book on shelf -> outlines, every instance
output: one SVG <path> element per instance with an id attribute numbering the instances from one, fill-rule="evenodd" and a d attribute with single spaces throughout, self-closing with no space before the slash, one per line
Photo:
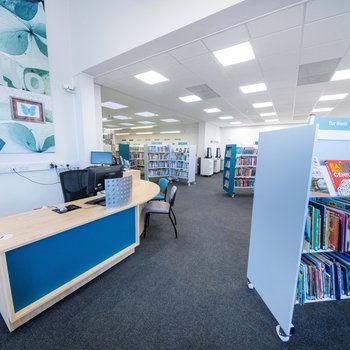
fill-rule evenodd
<path id="1" fill-rule="evenodd" d="M 338 196 L 350 196 L 350 160 L 325 160 L 325 165 L 327 169 L 331 179 L 333 185 L 336 192 Z"/>
<path id="2" fill-rule="evenodd" d="M 340 209 L 328 204 L 329 203 L 340 202 L 339 206 L 341 205 L 341 201 L 335 200 L 331 200 L 327 198 L 318 198 L 317 201 L 310 200 L 309 203 L 304 232 L 304 244 L 303 246 L 304 252 L 323 250 L 332 250 L 342 252 L 346 252 L 350 251 L 350 211 L 344 209 Z M 343 206 L 347 206 L 345 202 Z"/>
<path id="3" fill-rule="evenodd" d="M 317 157 L 313 157 L 312 168 L 312 177 L 311 182 L 310 191 L 313 192 L 313 196 L 324 195 L 330 195 L 330 191 L 331 185 L 328 181 L 329 177 L 325 176 L 325 169 L 324 167 L 322 168 L 319 161 Z"/>
<path id="4" fill-rule="evenodd" d="M 298 275 L 297 286 L 296 301 L 302 305 L 309 301 L 338 300 L 350 296 L 350 253 L 334 252 L 322 252 L 320 253 L 310 253 L 302 254 Z"/>

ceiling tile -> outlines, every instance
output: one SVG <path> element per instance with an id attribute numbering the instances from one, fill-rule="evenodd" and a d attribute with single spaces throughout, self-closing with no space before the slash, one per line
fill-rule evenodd
<path id="1" fill-rule="evenodd" d="M 302 25 L 303 15 L 303 10 L 304 6 L 300 5 L 281 11 L 272 14 L 256 20 L 252 21 L 247 24 L 250 35 L 254 38 L 260 37 L 276 32 L 281 31 Z"/>
<path id="2" fill-rule="evenodd" d="M 212 35 L 204 39 L 202 39 L 203 43 L 207 46 L 209 50 L 214 51 L 222 49 L 242 43 L 250 40 L 248 33 L 244 25 L 243 26 L 235 27 L 224 31 L 217 34 Z"/>
<path id="3" fill-rule="evenodd" d="M 169 54 L 174 57 L 178 60 L 183 60 L 191 58 L 200 55 L 204 54 L 209 52 L 209 51 L 201 41 L 197 41 L 192 43 L 191 43 L 169 51 Z"/>
<path id="4" fill-rule="evenodd" d="M 257 58 L 263 57 L 264 56 L 277 55 L 285 52 L 298 50 L 300 46 L 301 36 L 301 27 L 297 27 L 289 30 L 279 32 L 262 37 L 253 39 L 252 45 Z"/>
<path id="5" fill-rule="evenodd" d="M 280 52 L 276 54 L 259 57 L 258 56 L 258 60 L 260 63 L 263 71 L 267 71 L 271 70 L 280 69 L 286 70 L 290 66 L 294 67 L 298 65 L 299 63 L 299 54 L 300 50 L 299 49 L 291 51 L 284 52 Z"/>
<path id="6" fill-rule="evenodd" d="M 350 1 L 346 0 L 315 0 L 307 3 L 305 21 L 306 23 L 337 15 L 346 12 L 350 12 Z"/>
<path id="7" fill-rule="evenodd" d="M 173 65 L 177 65 L 180 63 L 174 57 L 167 53 L 165 53 L 146 59 L 146 60 L 142 62 L 151 68 L 155 70 Z"/>
<path id="8" fill-rule="evenodd" d="M 324 45 L 328 43 L 340 40 L 349 39 L 350 35 L 350 13 L 346 13 L 341 15 L 340 15 L 315 22 L 305 24 L 304 29 L 303 47 L 316 46 Z"/>
<path id="9" fill-rule="evenodd" d="M 134 75 L 143 73 L 148 71 L 151 70 L 149 67 L 142 63 L 136 63 L 129 66 L 125 67 L 121 69 L 122 72 L 130 76 L 134 76 Z"/>
<path id="10" fill-rule="evenodd" d="M 325 60 L 329 60 L 335 58 L 343 57 L 349 49 L 350 43 L 350 38 L 346 40 L 342 40 L 318 46 L 306 47 L 302 48 L 302 51 L 300 63 L 303 64 Z"/>

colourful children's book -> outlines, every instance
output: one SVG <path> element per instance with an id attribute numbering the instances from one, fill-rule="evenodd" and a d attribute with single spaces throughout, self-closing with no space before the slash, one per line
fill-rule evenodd
<path id="1" fill-rule="evenodd" d="M 350 196 L 350 160 L 325 160 L 325 164 L 330 176 L 335 190 L 338 196 Z"/>

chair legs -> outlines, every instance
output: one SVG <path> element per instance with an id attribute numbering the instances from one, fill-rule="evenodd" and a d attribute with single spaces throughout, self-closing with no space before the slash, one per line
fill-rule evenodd
<path id="1" fill-rule="evenodd" d="M 175 225 L 177 225 L 177 222 L 175 214 L 173 210 L 172 211 L 172 207 L 170 210 L 173 215 L 175 221 Z"/>
<path id="2" fill-rule="evenodd" d="M 168 214 L 168 215 L 173 226 L 175 231 L 175 237 L 178 238 L 178 235 L 176 227 L 176 218 L 174 213 L 171 208 Z M 144 229 L 143 234 L 143 238 L 147 237 L 146 236 L 147 228 L 149 226 L 150 218 L 150 214 L 152 213 L 147 213 L 145 216 Z M 172 213 L 174 217 L 174 221 L 171 215 L 171 213 Z"/>
<path id="3" fill-rule="evenodd" d="M 169 217 L 173 226 L 175 231 L 175 235 L 176 239 L 178 238 L 177 229 L 176 230 L 176 225 L 173 220 L 171 216 L 171 214 L 169 210 Z"/>

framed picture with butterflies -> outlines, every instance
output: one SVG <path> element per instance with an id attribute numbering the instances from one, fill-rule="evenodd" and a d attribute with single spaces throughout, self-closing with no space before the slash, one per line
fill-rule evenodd
<path id="1" fill-rule="evenodd" d="M 44 115 L 43 110 L 44 110 L 42 102 L 33 101 L 15 97 L 10 97 L 11 105 L 12 118 L 13 120 L 29 122 L 38 123 L 45 123 Z"/>

